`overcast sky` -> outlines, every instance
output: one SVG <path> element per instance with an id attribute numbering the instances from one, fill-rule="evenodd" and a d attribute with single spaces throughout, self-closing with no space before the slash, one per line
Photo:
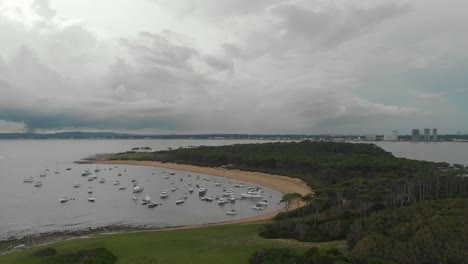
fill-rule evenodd
<path id="1" fill-rule="evenodd" d="M 437 127 L 441 133 L 468 132 L 468 1 L 463 0 L 216 0 L 0 0 L 0 132 L 107 131 L 145 133 L 368 133 L 389 134 L 393 128 L 407 135 L 412 128 Z"/>

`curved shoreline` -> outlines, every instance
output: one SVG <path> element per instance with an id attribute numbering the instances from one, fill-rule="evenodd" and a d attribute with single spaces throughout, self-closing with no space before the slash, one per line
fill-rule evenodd
<path id="1" fill-rule="evenodd" d="M 311 191 L 310 187 L 303 181 L 301 179 L 278 175 L 269 174 L 260 172 L 244 171 L 236 169 L 232 169 L 205 167 L 185 164 L 171 163 L 166 163 L 155 161 L 118 160 L 107 160 L 99 160 L 95 163 L 104 164 L 111 164 L 130 165 L 156 167 L 160 168 L 206 174 L 221 177 L 239 180 L 256 184 L 273 189 L 283 194 L 296 192 L 302 195 L 310 193 Z M 163 229 L 174 229 L 191 228 L 218 225 L 244 223 L 270 219 L 282 210 L 280 209 L 273 212 L 262 214 L 252 217 L 245 218 L 214 223 L 187 225 L 172 228 L 170 227 Z"/>
<path id="2" fill-rule="evenodd" d="M 280 209 L 275 211 L 251 217 L 226 221 L 209 223 L 157 228 L 134 227 L 124 226 L 111 226 L 101 227 L 94 229 L 70 231 L 61 231 L 31 235 L 21 238 L 0 241 L 0 255 L 15 251 L 14 246 L 23 245 L 27 248 L 56 243 L 67 240 L 92 237 L 98 235 L 107 235 L 138 232 L 153 232 L 206 227 L 231 224 L 249 223 L 264 220 L 269 220 L 283 209 Z M 203 167 L 191 165 L 150 161 L 125 161 L 127 160 L 111 161 L 102 159 L 94 162 L 100 164 L 115 164 L 126 165 L 147 166 L 154 167 L 205 174 L 239 180 L 256 184 L 273 189 L 283 194 L 287 193 L 296 192 L 304 195 L 311 192 L 310 187 L 302 180 L 295 178 L 258 172 L 254 172 L 219 168 Z"/>

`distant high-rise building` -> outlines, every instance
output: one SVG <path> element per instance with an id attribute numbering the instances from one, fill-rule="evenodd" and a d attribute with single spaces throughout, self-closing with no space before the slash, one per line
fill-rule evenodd
<path id="1" fill-rule="evenodd" d="M 432 140 L 434 141 L 438 141 L 438 139 L 437 128 L 433 128 Z"/>
<path id="2" fill-rule="evenodd" d="M 396 130 L 392 130 L 392 133 L 389 135 L 385 135 L 384 138 L 385 141 L 398 141 L 398 131 Z"/>
<path id="3" fill-rule="evenodd" d="M 420 139 L 420 130 L 418 129 L 413 129 L 412 131 L 412 135 L 411 140 L 414 141 L 419 141 Z"/>
<path id="4" fill-rule="evenodd" d="M 396 130 L 392 130 L 392 135 L 393 139 L 391 140 L 396 141 L 398 141 L 399 140 L 398 135 L 398 131 Z"/>
<path id="5" fill-rule="evenodd" d="M 424 141 L 429 141 L 430 139 L 430 130 L 429 128 L 425 128 L 424 131 Z"/>

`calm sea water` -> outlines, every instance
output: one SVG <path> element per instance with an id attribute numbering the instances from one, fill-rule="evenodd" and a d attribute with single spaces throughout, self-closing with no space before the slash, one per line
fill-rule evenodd
<path id="1" fill-rule="evenodd" d="M 235 188 L 234 184 L 241 181 L 201 174 L 178 171 L 168 179 L 164 179 L 163 169 L 147 167 L 119 165 L 117 169 L 112 165 L 99 165 L 98 177 L 105 177 L 106 183 L 101 183 L 97 180 L 89 182 L 86 177 L 81 177 L 81 171 L 88 169 L 95 170 L 97 165 L 80 165 L 72 162 L 94 154 L 126 151 L 134 147 L 150 147 L 155 150 L 200 145 L 221 145 L 251 142 L 253 141 L 207 140 L 0 140 L 0 239 L 16 236 L 59 230 L 69 230 L 112 225 L 137 225 L 163 227 L 216 222 L 249 217 L 276 210 L 282 207 L 279 203 L 281 196 L 279 192 L 263 187 L 265 198 L 270 202 L 264 211 L 258 211 L 251 208 L 258 200 L 246 199 L 237 200 L 234 204 L 228 203 L 221 207 L 216 201 L 210 202 L 202 201 L 198 195 L 196 184 L 207 186 L 207 195 L 222 195 L 222 188 L 232 188 L 239 194 L 248 190 L 245 188 Z M 137 195 L 138 201 L 132 201 L 132 177 L 144 187 L 144 191 Z M 147 195 L 151 196 L 151 200 L 162 205 L 151 209 L 140 204 L 141 199 Z M 182 205 L 175 204 L 188 189 L 190 180 L 194 190 Z M 43 181 L 43 187 L 34 187 L 34 183 L 23 183 L 24 179 L 30 176 Z M 95 204 L 88 202 L 88 187 L 93 187 L 93 196 L 96 200 Z M 159 195 L 164 189 L 168 189 L 170 196 L 166 199 L 161 199 Z M 122 191 L 113 183 L 118 180 L 128 189 Z M 225 213 L 233 208 L 239 212 L 236 216 L 230 216 Z M 62 204 L 60 200 L 64 195 L 74 199 Z M 38 177 L 48 168 L 47 177 Z M 74 183 L 79 183 L 81 188 L 73 188 Z M 219 182 L 223 186 L 215 186 L 215 181 Z M 172 186 L 178 190 L 171 191 Z M 55 174 L 56 169 L 60 174 Z M 245 183 L 249 186 L 256 185 Z"/>
<path id="2" fill-rule="evenodd" d="M 12 236 L 18 236 L 49 231 L 79 229 L 111 225 L 141 225 L 162 227 L 217 222 L 254 216 L 258 214 L 273 211 L 282 207 L 278 204 L 282 194 L 264 187 L 266 197 L 270 203 L 264 211 L 259 212 L 250 208 L 255 202 L 249 199 L 239 200 L 234 204 L 219 205 L 214 201 L 210 203 L 200 200 L 195 187 L 197 183 L 208 188 L 208 195 L 220 195 L 223 187 L 232 188 L 238 193 L 245 192 L 245 189 L 234 188 L 235 180 L 174 170 L 175 175 L 168 179 L 164 179 L 163 169 L 134 166 L 123 166 L 99 165 L 100 171 L 98 175 L 105 178 L 106 182 L 102 184 L 95 180 L 89 183 L 86 177 L 80 176 L 83 169 L 96 169 L 97 165 L 80 165 L 72 162 L 90 155 L 125 151 L 135 147 L 150 147 L 154 150 L 203 145 L 226 145 L 240 143 L 252 143 L 257 141 L 211 140 L 0 140 L 0 240 Z M 379 146 L 399 157 L 433 161 L 441 161 L 468 165 L 468 144 L 447 142 L 439 143 L 383 142 L 374 142 Z M 136 179 L 145 189 L 138 197 L 138 202 L 132 200 L 132 178 Z M 188 190 L 188 181 L 192 181 L 195 191 L 181 206 L 174 203 Z M 139 202 L 147 193 L 153 201 L 163 204 L 151 210 Z M 38 188 L 32 183 L 22 183 L 29 176 L 42 180 L 43 186 Z M 87 202 L 89 186 L 93 188 L 96 203 Z M 171 195 L 165 200 L 160 199 L 159 194 L 166 188 Z M 59 200 L 63 195 L 75 199 L 61 205 Z M 127 190 L 120 190 L 113 183 L 118 179 Z M 237 216 L 229 216 L 225 213 L 233 208 L 239 212 Z M 45 178 L 38 177 L 45 169 L 49 169 Z M 214 186 L 215 181 L 222 183 L 222 188 Z M 79 183 L 82 187 L 74 189 L 73 183 Z M 171 187 L 179 188 L 172 193 Z M 61 173 L 55 175 L 56 170 Z M 200 179 L 196 180 L 197 174 Z"/>

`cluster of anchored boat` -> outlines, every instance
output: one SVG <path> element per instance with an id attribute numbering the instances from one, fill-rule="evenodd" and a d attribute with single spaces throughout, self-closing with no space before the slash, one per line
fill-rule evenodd
<path id="1" fill-rule="evenodd" d="M 182 187 L 186 190 L 175 202 L 176 205 L 184 204 L 188 197 L 197 190 L 199 196 L 202 201 L 211 202 L 215 201 L 220 206 L 230 203 L 235 203 L 240 199 L 250 199 L 255 203 L 251 208 L 255 210 L 263 210 L 269 204 L 267 200 L 258 200 L 264 198 L 264 191 L 259 187 L 247 186 L 242 183 L 238 183 L 234 184 L 234 188 L 239 189 L 248 189 L 237 195 L 233 188 L 226 189 L 221 182 L 211 178 L 204 178 L 203 181 L 209 182 L 213 181 L 215 190 L 219 191 L 219 195 L 207 195 L 208 189 L 204 184 L 200 184 L 201 179 L 199 175 L 192 177 L 189 173 L 186 185 Z M 85 170 L 81 172 L 81 177 L 86 177 L 89 182 L 97 181 L 102 184 L 106 182 L 106 178 L 103 176 L 99 177 L 98 174 L 101 171 L 98 166 L 93 172 L 90 170 Z M 137 195 L 143 191 L 144 187 L 138 183 L 137 179 L 132 178 L 131 182 L 133 186 L 132 193 L 132 200 L 136 202 L 138 199 Z M 141 200 L 141 204 L 149 208 L 154 208 L 163 203 L 152 202 L 150 197 L 147 193 Z M 163 179 L 170 180 L 170 185 L 174 185 L 176 181 L 174 178 L 177 177 L 175 172 L 162 171 Z M 87 189 L 89 202 L 94 202 L 97 200 L 93 196 L 94 191 L 92 186 Z M 35 186 L 39 187 L 43 185 L 41 180 L 35 181 L 31 176 L 23 181 L 29 183 L 35 182 Z M 160 198 L 165 201 L 170 195 L 169 189 L 164 189 L 160 194 Z M 126 190 L 127 187 L 121 184 L 120 180 L 114 180 L 113 185 L 118 187 L 119 190 Z M 64 203 L 75 199 L 64 196 L 60 199 L 60 203 Z M 226 212 L 227 215 L 236 215 L 237 211 L 234 209 Z M 175 193 L 180 187 L 170 187 L 171 193 Z M 81 188 L 80 183 L 74 183 L 72 188 Z M 178 177 L 179 183 L 184 181 L 184 177 Z M 115 166 L 103 170 L 112 170 L 119 167 Z M 45 171 L 39 177 L 44 177 L 47 175 Z M 193 187 L 192 180 L 198 183 Z M 123 176 L 119 171 L 118 176 Z M 66 169 L 71 171 L 71 168 Z M 57 169 L 56 174 L 59 173 Z M 154 171 L 152 174 L 155 175 Z"/>

